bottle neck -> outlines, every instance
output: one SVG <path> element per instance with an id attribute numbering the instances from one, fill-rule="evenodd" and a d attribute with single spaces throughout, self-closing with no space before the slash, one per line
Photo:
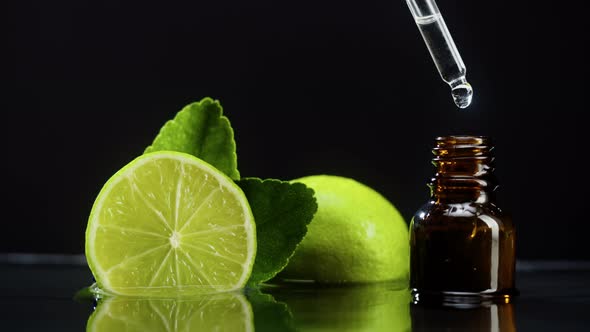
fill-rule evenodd
<path id="1" fill-rule="evenodd" d="M 491 151 L 493 147 L 488 137 L 477 136 L 447 136 L 437 138 L 435 147 L 432 151 L 434 155 L 433 164 L 436 168 L 436 173 L 429 183 L 431 195 L 435 200 L 449 203 L 468 202 L 485 203 L 495 201 L 494 193 L 498 187 L 493 171 L 494 158 Z"/>
<path id="2" fill-rule="evenodd" d="M 458 203 L 467 202 L 482 203 L 495 202 L 495 190 L 484 187 L 480 184 L 473 186 L 467 183 L 469 181 L 443 181 L 447 183 L 441 183 L 441 181 L 433 179 L 429 185 L 431 192 L 431 197 L 439 202 L 450 203 Z M 488 186 L 486 183 L 484 186 Z"/>

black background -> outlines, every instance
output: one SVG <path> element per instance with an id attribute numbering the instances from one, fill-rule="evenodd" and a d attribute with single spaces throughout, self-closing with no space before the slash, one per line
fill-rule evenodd
<path id="1" fill-rule="evenodd" d="M 568 54 L 560 14 L 552 8 L 533 10 L 531 3 L 496 1 L 438 0 L 439 6 L 468 69 L 468 79 L 475 89 L 474 104 L 462 112 L 453 105 L 448 86 L 441 80 L 404 1 L 227 1 L 35 1 L 20 1 L 8 12 L 9 36 L 2 45 L 3 53 L 9 57 L 9 89 L 3 92 L 3 214 L 0 232 L 0 252 L 46 252 L 83 253 L 85 226 L 92 202 L 105 181 L 117 170 L 142 152 L 165 122 L 186 104 L 208 96 L 219 99 L 235 131 L 241 175 L 287 179 L 322 173 L 352 177 L 378 190 L 398 207 L 408 222 L 415 210 L 428 199 L 427 181 L 433 173 L 430 150 L 436 136 L 450 134 L 487 135 L 495 139 L 499 205 L 512 214 L 518 231 L 518 256 L 523 259 L 590 258 L 587 241 L 590 228 L 586 208 L 585 129 L 582 108 L 569 105 L 576 79 L 581 75 Z"/>

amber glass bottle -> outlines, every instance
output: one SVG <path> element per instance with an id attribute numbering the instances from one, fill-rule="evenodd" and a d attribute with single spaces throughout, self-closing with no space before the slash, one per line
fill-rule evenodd
<path id="1" fill-rule="evenodd" d="M 410 227 L 411 262 L 410 285 L 416 297 L 432 295 L 439 296 L 462 296 L 501 297 L 505 300 L 516 293 L 514 276 L 515 262 L 515 234 L 512 222 L 495 203 L 495 194 L 497 182 L 493 174 L 493 147 L 489 138 L 480 136 L 448 136 L 437 138 L 433 150 L 436 173 L 429 183 L 432 198 L 418 210 L 412 219 Z"/>

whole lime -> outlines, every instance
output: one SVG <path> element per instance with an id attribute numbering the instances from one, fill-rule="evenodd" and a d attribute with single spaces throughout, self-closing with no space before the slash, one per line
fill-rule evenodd
<path id="1" fill-rule="evenodd" d="M 310 280 L 323 283 L 369 282 L 393 280 L 407 281 L 409 274 L 409 239 L 408 226 L 395 206 L 377 191 L 351 178 L 329 175 L 313 175 L 293 180 L 293 182 L 301 182 L 313 189 L 318 203 L 318 209 L 312 221 L 309 225 L 307 234 L 299 245 L 286 267 L 278 277 L 285 279 Z"/>

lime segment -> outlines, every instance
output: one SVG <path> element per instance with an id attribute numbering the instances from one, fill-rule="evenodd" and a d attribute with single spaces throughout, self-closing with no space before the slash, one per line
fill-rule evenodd
<path id="1" fill-rule="evenodd" d="M 95 201 L 89 220 L 86 235 L 86 253 L 89 264 L 99 286 L 107 292 L 124 295 L 167 295 L 180 293 L 185 294 L 235 290 L 244 286 L 251 272 L 256 249 L 255 227 L 250 207 L 241 189 L 230 179 L 207 163 L 188 154 L 167 151 L 146 154 L 132 161 L 108 180 Z"/>

